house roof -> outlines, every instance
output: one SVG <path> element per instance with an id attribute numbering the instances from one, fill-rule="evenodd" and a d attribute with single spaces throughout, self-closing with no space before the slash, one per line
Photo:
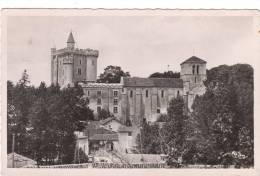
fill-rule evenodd
<path id="1" fill-rule="evenodd" d="M 130 78 L 128 77 L 124 77 L 123 79 L 123 83 L 125 87 L 162 87 L 179 88 L 183 88 L 183 83 L 182 79 L 178 78 L 144 78 L 134 77 Z"/>
<path id="2" fill-rule="evenodd" d="M 68 43 L 75 43 L 75 42 L 72 32 L 70 32 L 67 42 Z"/>
<path id="3" fill-rule="evenodd" d="M 31 161 L 30 162 L 36 163 L 37 162 L 29 158 L 19 154 L 15 153 L 14 154 L 14 160 L 17 162 L 25 162 L 23 161 L 27 162 Z M 12 160 L 13 154 L 14 153 L 9 153 L 7 158 L 9 159 L 7 160 Z"/>
<path id="4" fill-rule="evenodd" d="M 94 141 L 92 140 L 101 141 L 118 141 L 118 134 L 114 133 L 116 134 L 94 134 L 94 135 L 89 137 L 89 141 L 90 140 Z"/>
<path id="5" fill-rule="evenodd" d="M 114 120 L 121 124 L 122 124 L 117 118 L 113 117 L 108 117 L 110 118 L 107 118 L 103 120 L 100 121 L 100 124 L 103 125 L 104 125 Z"/>
<path id="6" fill-rule="evenodd" d="M 202 64 L 207 63 L 207 62 L 195 56 L 193 56 L 189 58 L 180 64 L 181 65 L 185 63 L 201 63 Z"/>
<path id="7" fill-rule="evenodd" d="M 133 130 L 133 128 L 128 126 L 120 126 L 118 130 L 118 132 L 132 132 Z"/>

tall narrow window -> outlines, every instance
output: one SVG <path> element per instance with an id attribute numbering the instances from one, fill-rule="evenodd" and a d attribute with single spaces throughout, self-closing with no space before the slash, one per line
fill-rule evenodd
<path id="1" fill-rule="evenodd" d="M 118 99 L 114 99 L 113 102 L 114 105 L 118 105 Z"/>
<path id="2" fill-rule="evenodd" d="M 164 98 L 164 90 L 161 90 L 161 97 Z"/>
<path id="3" fill-rule="evenodd" d="M 101 106 L 98 106 L 97 108 L 97 112 L 100 112 L 101 110 Z"/>
<path id="4" fill-rule="evenodd" d="M 193 65 L 192 68 L 192 73 L 194 76 L 195 72 L 195 65 Z"/>
<path id="5" fill-rule="evenodd" d="M 89 96 L 90 95 L 90 91 L 87 91 L 87 95 Z"/>
<path id="6" fill-rule="evenodd" d="M 197 81 L 196 76 L 195 78 L 195 84 Z"/>
<path id="7" fill-rule="evenodd" d="M 78 68 L 78 75 L 81 75 L 81 68 Z"/>
<path id="8" fill-rule="evenodd" d="M 177 96 L 179 96 L 179 89 L 177 92 Z"/>
<path id="9" fill-rule="evenodd" d="M 113 113 L 118 113 L 118 107 L 114 107 L 113 109 Z"/>
<path id="10" fill-rule="evenodd" d="M 118 97 L 118 91 L 116 90 L 114 91 L 113 92 L 114 97 Z"/>
<path id="11" fill-rule="evenodd" d="M 97 104 L 100 105 L 101 103 L 101 98 L 98 98 L 97 100 Z"/>
<path id="12" fill-rule="evenodd" d="M 97 96 L 101 96 L 101 91 L 97 91 Z"/>
<path id="13" fill-rule="evenodd" d="M 79 63 L 81 66 L 81 60 L 80 58 Z"/>
<path id="14" fill-rule="evenodd" d="M 146 99 L 148 96 L 148 90 L 146 90 Z"/>
<path id="15" fill-rule="evenodd" d="M 199 65 L 197 65 L 197 74 L 199 74 Z"/>
<path id="16" fill-rule="evenodd" d="M 131 99 L 133 96 L 133 92 L 134 91 L 130 90 L 130 95 Z"/>

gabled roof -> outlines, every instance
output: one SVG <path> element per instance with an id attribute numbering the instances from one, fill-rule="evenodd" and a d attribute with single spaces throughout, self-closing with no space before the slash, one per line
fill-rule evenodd
<path id="1" fill-rule="evenodd" d="M 123 125 L 119 127 L 118 132 L 132 132 L 133 130 L 133 128 L 129 126 L 125 126 Z"/>
<path id="2" fill-rule="evenodd" d="M 183 88 L 183 80 L 179 78 L 144 78 L 134 77 L 130 78 L 128 77 L 124 77 L 123 80 L 123 85 L 126 87 L 157 87 L 174 88 Z"/>
<path id="3" fill-rule="evenodd" d="M 70 32 L 67 42 L 68 43 L 75 43 L 75 42 L 72 32 Z"/>
<path id="4" fill-rule="evenodd" d="M 189 58 L 180 64 L 181 65 L 185 63 L 201 63 L 202 64 L 207 63 L 207 62 L 195 56 L 193 56 Z"/>
<path id="5" fill-rule="evenodd" d="M 100 124 L 104 125 L 114 120 L 119 123 L 122 124 L 119 120 L 114 117 L 110 117 L 108 118 L 107 118 L 103 120 L 100 121 Z"/>
<path id="6" fill-rule="evenodd" d="M 94 134 L 94 135 L 89 137 L 89 141 L 90 140 L 94 141 L 92 140 L 99 141 L 118 141 L 118 134 L 114 133 L 116 134 Z"/>

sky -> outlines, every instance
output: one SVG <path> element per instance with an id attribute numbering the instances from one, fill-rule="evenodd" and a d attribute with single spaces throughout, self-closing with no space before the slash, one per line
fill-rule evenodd
<path id="1" fill-rule="evenodd" d="M 257 54 L 259 46 L 257 34 L 258 30 L 255 26 L 255 19 L 249 16 L 163 16 L 158 15 L 154 16 L 16 16 L 8 17 L 7 26 L 7 79 L 16 82 L 19 80 L 24 69 L 27 69 L 32 84 L 38 86 L 41 81 L 43 81 L 50 85 L 50 48 L 55 47 L 58 49 L 66 47 L 66 42 L 70 31 L 72 31 L 78 48 L 89 48 L 99 50 L 98 65 L 98 75 L 103 71 L 106 66 L 111 65 L 121 66 L 124 71 L 129 71 L 131 76 L 146 77 L 155 72 L 161 72 L 169 70 L 176 71 L 180 71 L 180 63 L 194 55 L 206 61 L 208 69 L 224 64 L 230 65 L 238 63 L 247 63 L 253 65 L 259 57 Z"/>

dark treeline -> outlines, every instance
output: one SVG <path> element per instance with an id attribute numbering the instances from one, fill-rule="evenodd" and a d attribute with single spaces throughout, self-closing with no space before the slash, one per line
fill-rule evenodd
<path id="1" fill-rule="evenodd" d="M 206 91 L 204 95 L 196 97 L 192 108 L 192 112 L 187 115 L 183 111 L 184 105 L 182 97 L 178 97 L 170 102 L 167 114 L 162 116 L 158 119 L 158 123 L 150 125 L 146 123 L 143 124 L 142 132 L 142 136 L 138 138 L 139 147 L 141 147 L 140 139 L 142 139 L 142 152 L 147 153 L 164 153 L 170 155 L 168 163 L 173 165 L 175 160 L 181 157 L 184 163 L 189 164 L 216 164 L 233 165 L 245 167 L 250 167 L 254 165 L 254 142 L 253 111 L 254 98 L 253 69 L 250 65 L 244 64 L 238 64 L 231 66 L 224 65 L 213 68 L 207 71 L 207 79 L 204 83 L 206 87 Z M 162 129 L 158 124 L 164 124 Z"/>
<path id="2" fill-rule="evenodd" d="M 87 100 L 83 98 L 83 91 L 81 87 L 76 84 L 74 88 L 68 88 L 60 90 L 60 87 L 52 85 L 47 87 L 44 82 L 41 82 L 40 86 L 36 88 L 30 85 L 28 74 L 24 71 L 22 77 L 17 84 L 14 85 L 11 81 L 7 81 L 7 95 L 8 99 L 7 116 L 8 129 L 7 133 L 8 137 L 8 153 L 12 152 L 12 135 L 15 135 L 15 152 L 31 158 L 37 161 L 38 164 L 59 164 L 72 163 L 74 159 L 75 141 L 74 130 L 82 130 L 84 127 L 84 122 L 90 120 L 94 120 L 93 112 L 87 106 Z"/>

